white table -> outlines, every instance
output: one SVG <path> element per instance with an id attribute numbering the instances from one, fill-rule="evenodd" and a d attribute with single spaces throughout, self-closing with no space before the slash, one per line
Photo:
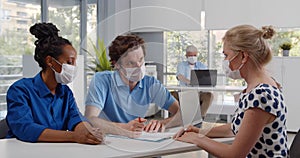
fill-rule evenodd
<path id="1" fill-rule="evenodd" d="M 90 158 L 97 157 L 144 157 L 164 155 L 186 152 L 199 150 L 203 150 L 202 149 L 193 144 L 185 143 L 177 141 L 170 139 L 160 142 L 148 142 L 130 139 L 119 138 L 111 137 L 106 137 L 105 144 L 97 145 L 88 145 L 73 143 L 29 143 L 20 141 L 16 139 L 4 139 L 0 140 L 0 148 L 1 158 L 18 158 L 22 157 L 27 158 L 59 158 L 63 157 L 74 158 L 82 158 L 86 157 Z M 217 138 L 216 141 L 227 143 L 231 143 L 234 138 Z"/>

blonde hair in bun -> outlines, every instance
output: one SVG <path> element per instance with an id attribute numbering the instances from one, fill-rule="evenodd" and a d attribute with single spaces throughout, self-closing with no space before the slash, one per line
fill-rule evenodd
<path id="1" fill-rule="evenodd" d="M 223 38 L 223 42 L 227 42 L 230 49 L 237 52 L 238 51 L 248 52 L 249 57 L 253 62 L 257 68 L 260 68 L 268 63 L 272 58 L 272 54 L 271 50 L 267 41 L 267 39 L 271 39 L 275 34 L 275 31 L 272 26 L 263 26 L 262 29 L 258 29 L 255 27 L 251 25 L 238 25 L 228 30 Z"/>

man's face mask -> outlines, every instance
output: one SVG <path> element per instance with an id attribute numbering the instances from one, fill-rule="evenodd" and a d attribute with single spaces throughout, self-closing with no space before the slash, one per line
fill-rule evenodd
<path id="1" fill-rule="evenodd" d="M 189 56 L 188 58 L 187 56 L 187 61 L 191 64 L 195 64 L 197 61 L 197 57 L 195 56 Z"/>
<path id="2" fill-rule="evenodd" d="M 51 66 L 51 68 L 55 73 L 55 78 L 57 82 L 58 83 L 67 84 L 72 82 L 77 74 L 77 67 L 74 65 L 66 64 L 64 63 L 62 64 L 56 60 L 57 59 L 52 58 L 55 62 L 62 66 L 62 71 L 59 73 L 55 71 Z"/>
<path id="3" fill-rule="evenodd" d="M 143 63 L 140 67 L 128 68 L 124 68 L 122 65 L 123 73 L 126 78 L 127 79 L 132 82 L 137 82 L 144 78 L 146 70 L 145 65 L 145 63 Z"/>

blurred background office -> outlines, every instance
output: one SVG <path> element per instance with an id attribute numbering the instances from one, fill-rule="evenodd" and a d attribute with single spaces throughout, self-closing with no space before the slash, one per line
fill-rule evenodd
<path id="1" fill-rule="evenodd" d="M 299 129 L 300 125 L 297 121 L 297 93 L 292 92 L 296 89 L 300 89 L 300 84 L 295 80 L 300 77 L 295 75 L 296 67 L 300 67 L 300 47 L 299 43 L 300 37 L 300 23 L 298 19 L 300 2 L 295 0 L 282 1 L 278 0 L 254 0 L 250 1 L 230 0 L 223 1 L 213 0 L 153 0 L 149 1 L 145 0 L 0 0 L 0 120 L 6 116 L 6 91 L 11 84 L 25 75 L 23 71 L 28 64 L 22 63 L 24 55 L 33 55 L 34 49 L 33 43 L 34 39 L 29 33 L 28 28 L 36 22 L 51 22 L 61 29 L 61 35 L 72 42 L 78 53 L 82 55 L 83 66 L 81 75 L 83 91 L 81 97 L 86 94 L 91 77 L 95 72 L 89 67 L 94 67 L 95 53 L 92 45 L 99 46 L 97 40 L 102 40 L 106 48 L 117 35 L 128 33 L 134 33 L 144 38 L 146 42 L 146 60 L 149 65 L 155 65 L 156 69 L 155 76 L 165 85 L 176 85 L 176 67 L 179 62 L 185 59 L 185 49 L 187 45 L 195 45 L 199 51 L 198 60 L 205 64 L 209 68 L 218 70 L 218 85 L 241 86 L 245 84 L 242 80 L 232 80 L 225 77 L 222 68 L 222 43 L 221 39 L 228 28 L 240 24 L 249 24 L 259 27 L 266 25 L 274 25 L 278 33 L 271 43 L 276 62 L 271 63 L 270 71 L 283 86 L 289 111 L 287 126 L 289 131 L 295 132 Z M 234 106 L 233 92 L 216 92 L 214 99 L 214 104 L 224 106 L 229 105 Z M 282 49 L 278 46 L 285 42 L 290 42 L 293 46 L 288 57 L 282 57 Z M 79 107 L 83 107 L 84 97 L 79 100 Z"/>

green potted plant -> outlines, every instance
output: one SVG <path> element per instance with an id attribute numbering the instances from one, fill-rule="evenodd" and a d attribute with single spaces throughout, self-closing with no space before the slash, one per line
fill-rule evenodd
<path id="1" fill-rule="evenodd" d="M 84 50 L 94 58 L 95 59 L 91 62 L 96 65 L 94 66 L 88 66 L 89 68 L 95 72 L 99 72 L 109 70 L 107 71 L 111 71 L 112 69 L 111 64 L 107 57 L 106 48 L 104 44 L 103 40 L 98 40 L 98 48 L 90 39 L 90 41 L 92 44 L 93 49 L 94 53 L 93 54 L 86 50 Z"/>
<path id="2" fill-rule="evenodd" d="M 289 42 L 285 42 L 281 44 L 280 47 L 283 51 L 283 56 L 289 56 L 289 51 L 292 47 L 292 44 Z"/>

